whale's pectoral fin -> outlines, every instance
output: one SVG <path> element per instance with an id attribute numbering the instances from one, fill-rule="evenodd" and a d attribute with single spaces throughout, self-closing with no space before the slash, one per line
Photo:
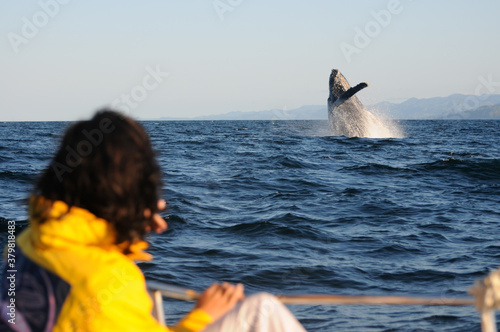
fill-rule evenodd
<path id="1" fill-rule="evenodd" d="M 367 87 L 368 85 L 367 83 L 363 82 L 364 83 L 360 83 L 354 87 L 352 87 L 342 94 L 339 98 L 340 99 L 344 101 L 350 98 L 355 94 L 361 90 Z"/>
<path id="2" fill-rule="evenodd" d="M 349 89 L 342 94 L 335 102 L 333 106 L 334 107 L 338 107 L 361 90 L 367 87 L 368 85 L 367 83 L 363 82 L 364 83 L 360 83 L 354 87 L 349 88 Z"/>

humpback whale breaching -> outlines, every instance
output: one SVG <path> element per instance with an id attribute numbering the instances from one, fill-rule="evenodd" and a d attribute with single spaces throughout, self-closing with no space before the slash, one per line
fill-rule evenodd
<path id="1" fill-rule="evenodd" d="M 329 83 L 328 112 L 329 123 L 334 135 L 338 136 L 359 137 L 397 137 L 402 135 L 399 133 L 393 133 L 381 120 L 365 109 L 355 94 L 369 85 L 366 83 L 360 83 L 354 87 L 351 87 L 343 75 L 337 69 L 333 69 L 330 76 Z"/>

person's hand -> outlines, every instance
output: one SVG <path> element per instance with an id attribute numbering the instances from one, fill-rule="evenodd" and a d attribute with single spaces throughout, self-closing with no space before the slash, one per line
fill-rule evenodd
<path id="1" fill-rule="evenodd" d="M 153 219 L 150 224 L 146 226 L 146 232 L 155 231 L 156 233 L 160 233 L 164 231 L 168 228 L 168 225 L 164 218 L 162 217 L 157 213 L 153 214 Z M 161 211 L 165 209 L 166 205 L 166 204 L 165 200 L 161 199 L 159 200 L 158 201 L 158 210 Z M 149 218 L 151 215 L 151 211 L 147 208 L 144 213 L 145 218 Z"/>
<path id="2" fill-rule="evenodd" d="M 195 309 L 202 309 L 212 317 L 215 321 L 233 308 L 237 302 L 244 299 L 244 288 L 242 284 L 233 285 L 225 282 L 221 284 L 215 283 L 213 284 L 203 292 L 195 306 Z"/>

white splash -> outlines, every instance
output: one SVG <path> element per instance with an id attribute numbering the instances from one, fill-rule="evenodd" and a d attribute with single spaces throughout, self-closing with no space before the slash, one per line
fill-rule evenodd
<path id="1" fill-rule="evenodd" d="M 369 111 L 365 109 L 366 115 L 369 120 L 367 125 L 366 132 L 366 137 L 373 138 L 403 138 L 404 136 L 403 132 L 399 125 L 395 122 L 381 117 L 378 117 Z"/>
<path id="2" fill-rule="evenodd" d="M 350 137 L 382 138 L 403 138 L 404 134 L 402 130 L 396 122 L 386 119 L 371 112 L 363 108 L 363 110 L 358 112 L 355 118 L 352 118 L 352 113 L 348 112 L 335 112 L 333 116 L 329 119 L 334 136 L 346 136 L 346 133 L 350 133 Z"/>

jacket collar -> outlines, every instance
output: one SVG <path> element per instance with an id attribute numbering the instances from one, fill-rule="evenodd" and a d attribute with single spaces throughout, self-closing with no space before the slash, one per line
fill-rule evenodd
<path id="1" fill-rule="evenodd" d="M 116 233 L 112 224 L 101 218 L 99 218 L 87 210 L 74 206 L 70 208 L 64 201 L 50 201 L 41 196 L 37 197 L 32 197 L 30 201 L 30 227 L 32 244 L 39 249 L 57 248 L 62 249 L 75 245 L 80 246 L 95 246 L 110 250 L 117 250 L 123 252 L 128 246 L 130 252 L 126 256 L 133 260 L 151 260 L 153 256 L 143 251 L 149 247 L 146 241 L 138 241 L 129 246 L 128 243 L 115 244 Z M 44 215 L 44 222 L 40 223 L 40 216 Z"/>

